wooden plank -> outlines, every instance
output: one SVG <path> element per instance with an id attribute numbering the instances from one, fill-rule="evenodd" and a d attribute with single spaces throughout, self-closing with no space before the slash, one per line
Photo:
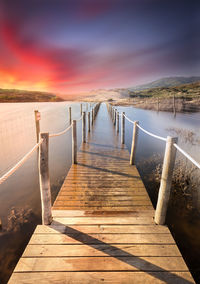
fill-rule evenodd
<path id="1" fill-rule="evenodd" d="M 125 224 L 129 225 L 140 224 L 155 224 L 152 217 L 106 217 L 106 218 L 102 216 L 103 217 L 87 217 L 69 218 L 71 217 L 60 218 L 58 217 L 54 218 L 52 224 L 56 224 L 61 223 L 65 225 L 78 224 L 96 224 L 100 225 L 105 224 L 115 224 L 113 225 L 120 224 Z"/>
<path id="2" fill-rule="evenodd" d="M 75 201 L 79 200 L 83 201 L 87 201 L 87 199 L 93 198 L 93 200 L 98 201 L 102 199 L 103 200 L 105 200 L 105 197 L 109 198 L 109 201 L 149 201 L 149 198 L 145 195 L 133 195 L 119 194 L 117 196 L 117 194 L 113 196 L 112 194 L 97 194 L 93 193 L 95 194 L 85 194 L 75 195 L 77 194 L 71 195 L 66 195 L 69 197 L 65 197 L 67 196 L 63 194 L 59 194 L 57 198 L 57 201 Z"/>
<path id="3" fill-rule="evenodd" d="M 127 245 L 116 245 L 112 246 L 108 245 L 94 245 L 90 246 L 86 245 L 66 245 L 50 245 L 28 245 L 23 253 L 23 257 L 56 257 L 77 256 L 110 256 L 128 256 L 126 255 L 139 256 L 181 256 L 181 255 L 176 245 L 140 245 L 142 244 L 136 245 L 131 245 L 125 244 Z"/>
<path id="4" fill-rule="evenodd" d="M 95 193 L 111 193 L 115 194 L 114 193 L 118 194 L 119 193 L 130 194 L 134 195 L 135 194 L 145 194 L 144 188 L 143 186 L 133 187 L 129 189 L 125 189 L 127 188 L 123 185 L 122 184 L 120 188 L 119 185 L 117 188 L 110 186 L 112 187 L 101 186 L 97 186 L 93 187 L 92 185 L 85 186 L 87 185 L 72 185 L 71 187 L 69 186 L 63 186 L 62 190 L 60 191 L 65 192 L 70 192 L 74 193 L 79 192 L 85 193 L 86 192 L 90 193 L 90 192 L 94 194 Z"/>
<path id="5" fill-rule="evenodd" d="M 70 177 L 82 177 L 85 175 L 83 174 L 88 174 L 90 176 L 94 176 L 98 174 L 101 176 L 105 175 L 104 174 L 104 172 L 99 170 L 100 169 L 90 168 L 86 169 L 86 168 L 87 167 L 78 165 L 78 168 L 75 169 L 74 166 L 72 166 L 67 176 Z M 107 172 L 108 176 L 121 176 L 126 175 L 126 176 L 130 175 L 131 176 L 135 176 L 139 177 L 140 176 L 136 168 L 132 168 L 121 166 L 121 163 L 120 165 L 121 167 L 119 172 L 119 168 L 116 166 L 111 167 L 110 164 L 106 166 L 110 167 L 108 168 L 111 170 Z M 112 172 L 112 170 L 113 169 L 116 171 Z M 122 172 L 121 170 L 122 168 Z"/>
<path id="6" fill-rule="evenodd" d="M 55 204 L 56 205 L 52 208 L 55 210 L 55 209 L 60 210 L 75 210 L 79 208 L 82 210 L 91 211 L 89 210 L 98 211 L 114 211 L 115 209 L 116 213 L 118 211 L 126 211 L 128 212 L 132 210 L 143 210 L 147 209 L 148 210 L 152 207 L 150 206 L 138 206 L 140 205 L 132 206 L 98 206 L 64 206 L 58 206 Z"/>
<path id="7" fill-rule="evenodd" d="M 10 279 L 9 284 L 33 284 L 38 281 L 42 284 L 57 283 L 68 283 L 72 284 L 77 283 L 91 284 L 93 283 L 97 284 L 101 283 L 113 283 L 120 284 L 124 283 L 129 284 L 135 283 L 140 284 L 162 284 L 166 283 L 173 284 L 184 284 L 195 283 L 191 276 L 190 272 L 149 272 L 151 273 L 133 271 L 135 272 L 124 272 L 120 271 L 120 272 L 72 272 L 46 272 L 32 273 L 28 272 L 24 273 L 14 273 Z"/>
<path id="8" fill-rule="evenodd" d="M 69 196 L 78 196 L 80 195 L 85 196 L 94 195 L 114 196 L 112 197 L 121 195 L 132 196 L 146 196 L 148 199 L 148 196 L 144 194 L 144 191 L 138 190 L 135 191 L 135 190 L 124 192 L 123 190 L 119 191 L 105 190 L 99 190 L 97 191 L 88 189 L 80 189 L 82 188 L 76 190 L 70 189 L 62 189 L 59 194 L 58 196 L 64 195 Z"/>
<path id="9" fill-rule="evenodd" d="M 111 244 L 120 243 L 148 244 L 174 244 L 175 242 L 170 234 L 102 234 L 89 234 L 81 233 L 71 228 L 72 233 L 60 234 L 62 233 L 47 235 L 49 234 L 34 234 L 31 238 L 29 244 L 82 244 L 80 243 L 89 244 L 97 244 L 101 243 L 103 244 L 107 243 Z"/>
<path id="10" fill-rule="evenodd" d="M 149 200 L 108 200 L 110 199 L 106 200 L 104 197 L 104 200 L 86 200 L 88 199 L 82 200 L 59 200 L 57 199 L 55 203 L 54 202 L 54 206 L 76 206 L 78 207 L 83 206 L 100 206 L 104 207 L 111 206 L 120 206 L 118 207 L 127 206 L 148 206 L 152 206 Z"/>
<path id="11" fill-rule="evenodd" d="M 76 210 L 78 209 L 83 210 L 83 209 L 87 211 L 117 211 L 126 211 L 128 212 L 134 210 L 148 210 L 152 208 L 152 206 L 151 205 L 147 206 L 148 205 L 143 206 L 138 205 L 134 206 L 114 206 L 88 206 L 57 206 L 55 202 L 54 208 L 53 206 L 54 211 L 55 209 L 60 210 Z"/>
<path id="12" fill-rule="evenodd" d="M 104 233 L 119 233 L 154 233 L 158 234 L 165 233 L 171 234 L 168 228 L 164 226 L 146 225 L 136 225 L 132 226 L 128 225 L 80 225 L 82 226 L 76 225 L 67 226 L 61 225 L 52 225 L 50 226 L 38 225 L 35 230 L 34 234 L 46 234 L 65 233 L 69 233 L 72 229 L 85 233 L 97 233 L 95 234 Z"/>
<path id="13" fill-rule="evenodd" d="M 33 271 L 37 272 L 44 271 L 113 271 L 135 271 L 139 270 L 146 271 L 188 271 L 187 267 L 181 257 L 125 257 L 121 256 L 119 257 L 63 257 L 53 258 L 49 257 L 41 258 L 21 258 L 16 267 L 14 272 L 28 272 Z"/>
<path id="14" fill-rule="evenodd" d="M 103 211 L 99 213 L 99 212 L 92 211 L 78 210 L 52 210 L 52 213 L 53 217 L 76 217 L 91 216 L 95 217 L 100 216 L 104 216 L 109 217 L 107 216 L 120 217 L 124 217 L 124 216 L 128 217 L 132 216 L 133 217 L 154 217 L 154 210 L 152 209 L 148 210 L 131 211 L 127 212 L 123 211 L 118 212 L 114 211 L 106 212 Z M 161 227 L 163 227 L 162 225 Z"/>

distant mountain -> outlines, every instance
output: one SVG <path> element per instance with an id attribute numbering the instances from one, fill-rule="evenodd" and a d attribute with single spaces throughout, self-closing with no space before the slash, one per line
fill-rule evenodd
<path id="1" fill-rule="evenodd" d="M 133 87 L 127 88 L 130 90 L 134 91 L 138 90 L 138 91 L 152 88 L 163 87 L 169 87 L 178 86 L 183 84 L 187 84 L 195 82 L 200 81 L 200 77 L 198 76 L 194 76 L 192 77 L 168 77 L 160 79 L 157 80 L 146 84 Z"/>

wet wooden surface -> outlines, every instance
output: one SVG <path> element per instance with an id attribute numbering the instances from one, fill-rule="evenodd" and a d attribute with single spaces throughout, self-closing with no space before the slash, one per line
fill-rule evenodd
<path id="1" fill-rule="evenodd" d="M 155 225 L 154 220 L 154 210 L 150 200 L 136 167 L 129 165 L 129 153 L 125 146 L 121 146 L 119 138 L 114 129 L 104 104 L 102 105 L 98 114 L 91 132 L 87 139 L 87 143 L 82 145 L 78 154 L 78 164 L 72 166 L 53 205 L 53 222 L 50 226 L 38 225 L 14 271 L 9 283 L 33 283 L 38 280 L 42 283 L 172 283 L 194 283 L 194 282 L 170 232 L 167 227 Z"/>

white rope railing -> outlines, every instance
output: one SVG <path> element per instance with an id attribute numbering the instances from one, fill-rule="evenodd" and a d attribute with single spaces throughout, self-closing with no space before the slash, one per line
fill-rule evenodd
<path id="1" fill-rule="evenodd" d="M 196 167 L 200 169 L 200 163 L 199 163 L 196 161 L 187 153 L 182 149 L 175 143 L 173 144 L 176 149 L 180 152 L 193 163 Z M 167 140 L 166 138 L 156 135 L 148 131 L 143 128 L 138 124 L 137 123 L 137 127 L 145 133 L 151 136 L 152 137 L 153 137 L 166 142 Z M 124 114 L 123 113 L 124 117 L 130 122 L 133 123 L 135 122 L 131 120 Z"/>
<path id="2" fill-rule="evenodd" d="M 6 173 L 0 178 L 0 184 L 1 184 L 6 180 L 21 166 L 25 163 L 25 162 L 33 153 L 41 144 L 43 141 L 43 139 L 41 139 L 28 153 L 14 166 Z"/>
<path id="3" fill-rule="evenodd" d="M 49 136 L 50 138 L 60 136 L 64 134 L 69 130 L 71 129 L 72 125 L 71 125 L 64 130 L 60 132 L 54 134 L 50 134 Z M 76 120 L 77 122 L 81 120 L 82 119 L 82 115 L 80 118 Z"/>
<path id="4" fill-rule="evenodd" d="M 143 128 L 138 124 L 137 123 L 137 127 L 142 130 L 142 131 L 150 136 L 158 139 L 166 142 L 167 140 L 168 139 L 154 134 L 148 131 Z"/>
<path id="5" fill-rule="evenodd" d="M 135 122 L 130 119 L 124 114 L 122 114 L 130 123 L 135 124 L 133 123 Z"/>
<path id="6" fill-rule="evenodd" d="M 136 124 L 138 128 L 144 132 L 145 133 L 151 136 L 152 137 L 156 138 L 163 141 L 167 141 L 167 139 L 163 137 L 156 135 L 148 131 L 143 128 L 138 124 Z M 134 123 L 135 122 L 130 119 L 124 114 L 123 114 L 126 119 L 131 123 L 134 124 Z"/>
<path id="7" fill-rule="evenodd" d="M 59 136 L 64 134 L 73 126 L 71 125 L 64 130 L 58 133 L 52 134 L 49 135 L 50 138 Z"/>
<path id="8" fill-rule="evenodd" d="M 173 144 L 176 149 L 180 152 L 187 158 L 197 167 L 200 169 L 200 163 L 199 163 L 196 161 L 187 153 L 182 149 L 175 143 Z"/>

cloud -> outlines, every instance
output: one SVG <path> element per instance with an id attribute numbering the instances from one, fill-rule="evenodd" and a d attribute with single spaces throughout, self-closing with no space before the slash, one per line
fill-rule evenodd
<path id="1" fill-rule="evenodd" d="M 82 1 L 46 0 L 42 1 L 36 0 L 27 1 L 23 0 L 14 1 L 8 0 L 1 0 L 0 7 L 0 86 L 44 90 L 67 93 L 96 88 L 133 85 L 153 76 L 181 72 L 189 73 L 198 57 L 195 51 L 198 33 L 193 25 L 191 9 L 181 13 L 181 17 L 176 13 L 171 11 L 171 4 L 165 11 L 159 7 L 157 0 L 151 0 L 152 5 L 150 12 L 146 9 L 148 1 L 128 1 L 126 6 L 123 1 L 106 0 L 96 1 L 86 0 Z M 172 18 L 169 23 L 167 16 L 169 13 Z M 183 14 L 187 15 L 184 22 Z M 175 10 L 178 6 L 176 2 Z"/>

